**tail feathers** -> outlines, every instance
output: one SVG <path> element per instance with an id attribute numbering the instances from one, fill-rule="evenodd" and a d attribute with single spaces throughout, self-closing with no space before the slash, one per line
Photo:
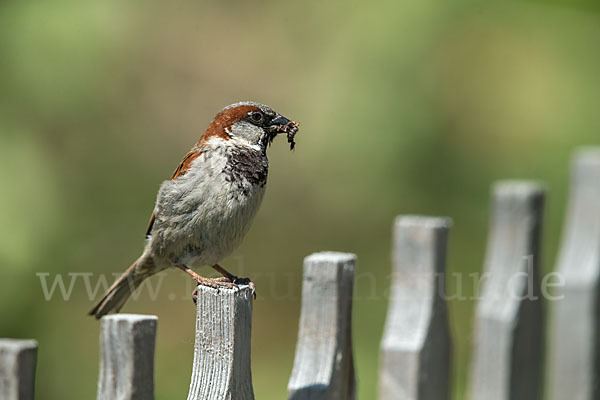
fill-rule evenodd
<path id="1" fill-rule="evenodd" d="M 142 256 L 131 265 L 112 285 L 88 314 L 93 316 L 98 319 L 111 312 L 118 312 L 130 296 L 140 285 L 145 278 L 151 275 L 149 273 L 151 260 L 146 259 Z"/>

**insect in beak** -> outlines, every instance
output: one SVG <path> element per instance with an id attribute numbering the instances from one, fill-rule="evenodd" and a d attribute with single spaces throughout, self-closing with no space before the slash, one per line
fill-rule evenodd
<path id="1" fill-rule="evenodd" d="M 299 127 L 299 122 L 291 121 L 286 118 L 282 116 L 278 116 L 271 121 L 269 125 L 270 131 L 276 134 L 285 133 L 287 134 L 287 139 L 290 146 L 290 150 L 293 150 L 295 146 L 294 138 L 298 131 Z"/>

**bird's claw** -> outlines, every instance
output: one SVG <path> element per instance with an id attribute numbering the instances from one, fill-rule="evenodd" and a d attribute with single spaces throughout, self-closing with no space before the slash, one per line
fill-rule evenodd
<path id="1" fill-rule="evenodd" d="M 256 299 L 256 288 L 254 282 L 253 282 L 248 278 L 242 278 L 235 276 L 233 276 L 233 280 L 232 280 L 235 285 L 246 285 L 251 289 L 251 293 L 254 299 Z"/>
<path id="2" fill-rule="evenodd" d="M 247 285 L 251 289 L 251 293 L 254 299 L 256 299 L 256 295 L 255 284 L 248 278 L 241 278 L 233 275 L 230 277 L 207 278 L 199 279 L 195 279 L 199 286 L 200 285 L 213 288 L 219 290 L 220 288 L 239 289 L 239 286 L 243 285 Z M 192 293 L 192 299 L 195 304 L 197 304 L 198 292 L 197 286 Z"/>

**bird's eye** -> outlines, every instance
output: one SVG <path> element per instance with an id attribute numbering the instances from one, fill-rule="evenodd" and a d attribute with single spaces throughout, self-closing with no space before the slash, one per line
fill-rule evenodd
<path id="1" fill-rule="evenodd" d="M 251 118 L 253 122 L 259 123 L 262 122 L 263 118 L 263 114 L 261 112 L 255 111 L 257 112 L 253 112 L 250 114 L 250 118 Z"/>

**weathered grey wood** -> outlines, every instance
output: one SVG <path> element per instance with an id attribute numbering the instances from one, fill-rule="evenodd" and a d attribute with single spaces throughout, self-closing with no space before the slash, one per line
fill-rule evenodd
<path id="1" fill-rule="evenodd" d="M 149 315 L 115 314 L 101 318 L 101 333 L 100 337 L 101 355 L 97 399 L 102 400 L 149 400 L 154 399 L 154 356 L 157 322 L 157 317 Z"/>
<path id="2" fill-rule="evenodd" d="M 548 398 L 552 400 L 587 400 L 600 398 L 600 260 L 600 148 L 581 149 L 574 157 L 569 205 L 564 228 L 561 248 L 556 269 L 565 286 L 556 286 L 551 294 L 557 300 L 550 303 L 552 313 L 549 335 L 549 366 L 547 384 Z"/>
<path id="3" fill-rule="evenodd" d="M 254 399 L 251 372 L 251 362 L 250 353 L 251 343 L 252 295 L 249 286 L 242 286 L 238 289 L 214 289 L 199 285 L 198 292 L 195 343 L 194 361 L 188 400 L 247 400 Z"/>
<path id="4" fill-rule="evenodd" d="M 34 388 L 36 357 L 38 345 L 35 340 L 5 339 L 0 339 L 0 399 L 5 400 L 33 400 L 34 396 Z"/>
<path id="5" fill-rule="evenodd" d="M 540 298 L 539 267 L 540 236 L 545 192 L 539 184 L 523 181 L 507 181 L 496 184 L 493 191 L 492 212 L 484 272 L 482 297 L 476 309 L 474 343 L 470 382 L 471 400 L 538 400 L 541 393 L 541 381 L 543 330 L 542 302 Z"/>
<path id="6" fill-rule="evenodd" d="M 309 399 L 313 400 L 354 399 L 356 388 L 352 347 L 351 321 L 353 286 L 356 258 L 353 254 L 326 252 L 309 255 L 304 261 L 304 268 L 301 311 L 298 338 L 292 374 L 288 386 L 288 398 L 292 400 Z"/>
<path id="7" fill-rule="evenodd" d="M 450 378 L 451 340 L 449 332 L 446 300 L 444 298 L 446 245 L 451 221 L 447 218 L 411 216 L 400 216 L 395 219 L 392 257 L 393 267 L 391 294 L 383 338 L 381 344 L 381 366 L 379 374 L 379 399 L 384 400 L 442 400 L 450 398 L 449 382 Z"/>

